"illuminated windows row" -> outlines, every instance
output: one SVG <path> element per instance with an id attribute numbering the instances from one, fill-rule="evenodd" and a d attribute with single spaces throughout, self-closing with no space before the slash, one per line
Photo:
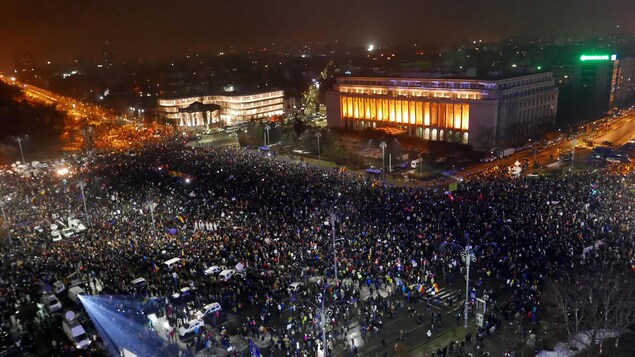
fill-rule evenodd
<path id="1" fill-rule="evenodd" d="M 431 126 L 445 128 L 467 130 L 469 129 L 469 104 L 465 103 L 444 103 L 428 102 L 409 100 L 352 97 L 342 96 L 340 99 L 341 118 L 360 119 L 383 122 Z"/>

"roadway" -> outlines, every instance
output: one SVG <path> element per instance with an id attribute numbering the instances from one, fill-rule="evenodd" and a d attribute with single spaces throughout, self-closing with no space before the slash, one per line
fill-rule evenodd
<path id="1" fill-rule="evenodd" d="M 57 105 L 59 110 L 64 110 L 70 116 L 76 119 L 88 118 L 94 120 L 115 120 L 114 116 L 110 114 L 104 109 L 92 104 L 87 104 L 69 97 L 66 97 L 44 89 L 25 83 L 23 83 L 12 78 L 0 75 L 0 79 L 8 84 L 18 86 L 23 92 L 27 99 L 33 101 L 51 105 L 52 104 Z"/>
<path id="2" fill-rule="evenodd" d="M 585 144 L 585 141 L 593 141 L 593 146 L 605 145 L 614 147 L 618 147 L 635 137 L 635 112 L 631 111 L 607 124 L 605 118 L 595 121 L 596 125 L 602 124 L 600 129 L 578 134 L 563 140 L 546 145 L 537 145 L 536 150 L 529 149 L 516 152 L 508 157 L 488 163 L 476 163 L 467 167 L 460 175 L 465 176 L 497 167 L 513 166 L 516 161 L 521 161 L 528 158 L 531 167 L 534 161 L 543 166 L 547 164 L 555 162 L 562 151 L 574 150 L 574 139 L 576 149 L 585 148 L 591 148 Z M 590 124 L 584 127 L 590 128 Z"/>

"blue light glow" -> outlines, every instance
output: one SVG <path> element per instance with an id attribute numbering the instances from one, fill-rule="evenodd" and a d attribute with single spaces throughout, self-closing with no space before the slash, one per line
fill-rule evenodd
<path id="1" fill-rule="evenodd" d="M 80 299 L 88 314 L 109 352 L 114 356 L 119 356 L 124 348 L 140 356 L 157 356 L 164 355 L 168 352 L 165 347 L 168 341 L 158 336 L 157 332 L 149 326 L 147 317 L 139 313 L 140 302 L 130 297 L 122 296 L 95 296 L 81 295 Z"/>

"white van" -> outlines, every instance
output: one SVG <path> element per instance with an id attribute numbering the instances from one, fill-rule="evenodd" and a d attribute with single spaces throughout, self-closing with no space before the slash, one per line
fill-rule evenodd
<path id="1" fill-rule="evenodd" d="M 235 270 L 227 269 L 229 270 L 223 270 L 219 275 L 220 280 L 224 281 L 228 281 L 232 278 L 235 273 Z"/>
<path id="2" fill-rule="evenodd" d="M 57 295 L 65 291 L 66 289 L 65 284 L 61 281 L 57 281 L 53 283 L 53 293 Z"/>
<path id="3" fill-rule="evenodd" d="M 147 286 L 147 282 L 145 278 L 141 277 L 140 277 L 131 281 L 132 286 L 136 289 L 142 289 L 146 287 Z"/>
<path id="4" fill-rule="evenodd" d="M 70 300 L 77 304 L 81 304 L 80 303 L 79 295 L 85 295 L 86 293 L 80 286 L 76 286 L 69 289 L 68 290 L 68 296 Z"/>
<path id="5" fill-rule="evenodd" d="M 414 169 L 418 168 L 422 163 L 423 160 L 421 159 L 411 160 L 411 168 Z"/>
<path id="6" fill-rule="evenodd" d="M 170 270 L 178 263 L 182 260 L 179 258 L 173 258 L 171 259 L 164 262 L 164 263 L 167 267 Z"/>
<path id="7" fill-rule="evenodd" d="M 63 320 L 63 329 L 68 338 L 71 340 L 77 349 L 86 349 L 92 343 L 82 325 L 75 321 L 71 321 Z"/>

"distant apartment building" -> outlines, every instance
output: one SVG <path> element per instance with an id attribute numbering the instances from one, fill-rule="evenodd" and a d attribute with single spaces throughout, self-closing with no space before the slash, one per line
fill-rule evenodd
<path id="1" fill-rule="evenodd" d="M 189 127 L 200 127 L 232 125 L 255 119 L 260 119 L 283 114 L 284 108 L 284 92 L 280 90 L 275 90 L 255 92 L 235 92 L 229 87 L 222 93 L 209 95 L 160 98 L 158 102 L 164 117 L 177 123 L 178 126 Z"/>
<path id="2" fill-rule="evenodd" d="M 405 130 L 409 136 L 415 136 L 424 140 L 449 142 L 470 145 L 477 150 L 488 150 L 494 147 L 510 145 L 538 136 L 553 126 L 557 112 L 558 92 L 551 72 L 496 79 L 430 78 L 344 77 L 337 78 L 333 90 L 326 93 L 328 126 L 359 130 L 367 128 L 393 127 Z"/>
<path id="3" fill-rule="evenodd" d="M 617 87 L 615 93 L 615 98 L 614 103 L 617 107 L 635 100 L 635 57 L 627 57 L 619 59 L 617 78 Z"/>

